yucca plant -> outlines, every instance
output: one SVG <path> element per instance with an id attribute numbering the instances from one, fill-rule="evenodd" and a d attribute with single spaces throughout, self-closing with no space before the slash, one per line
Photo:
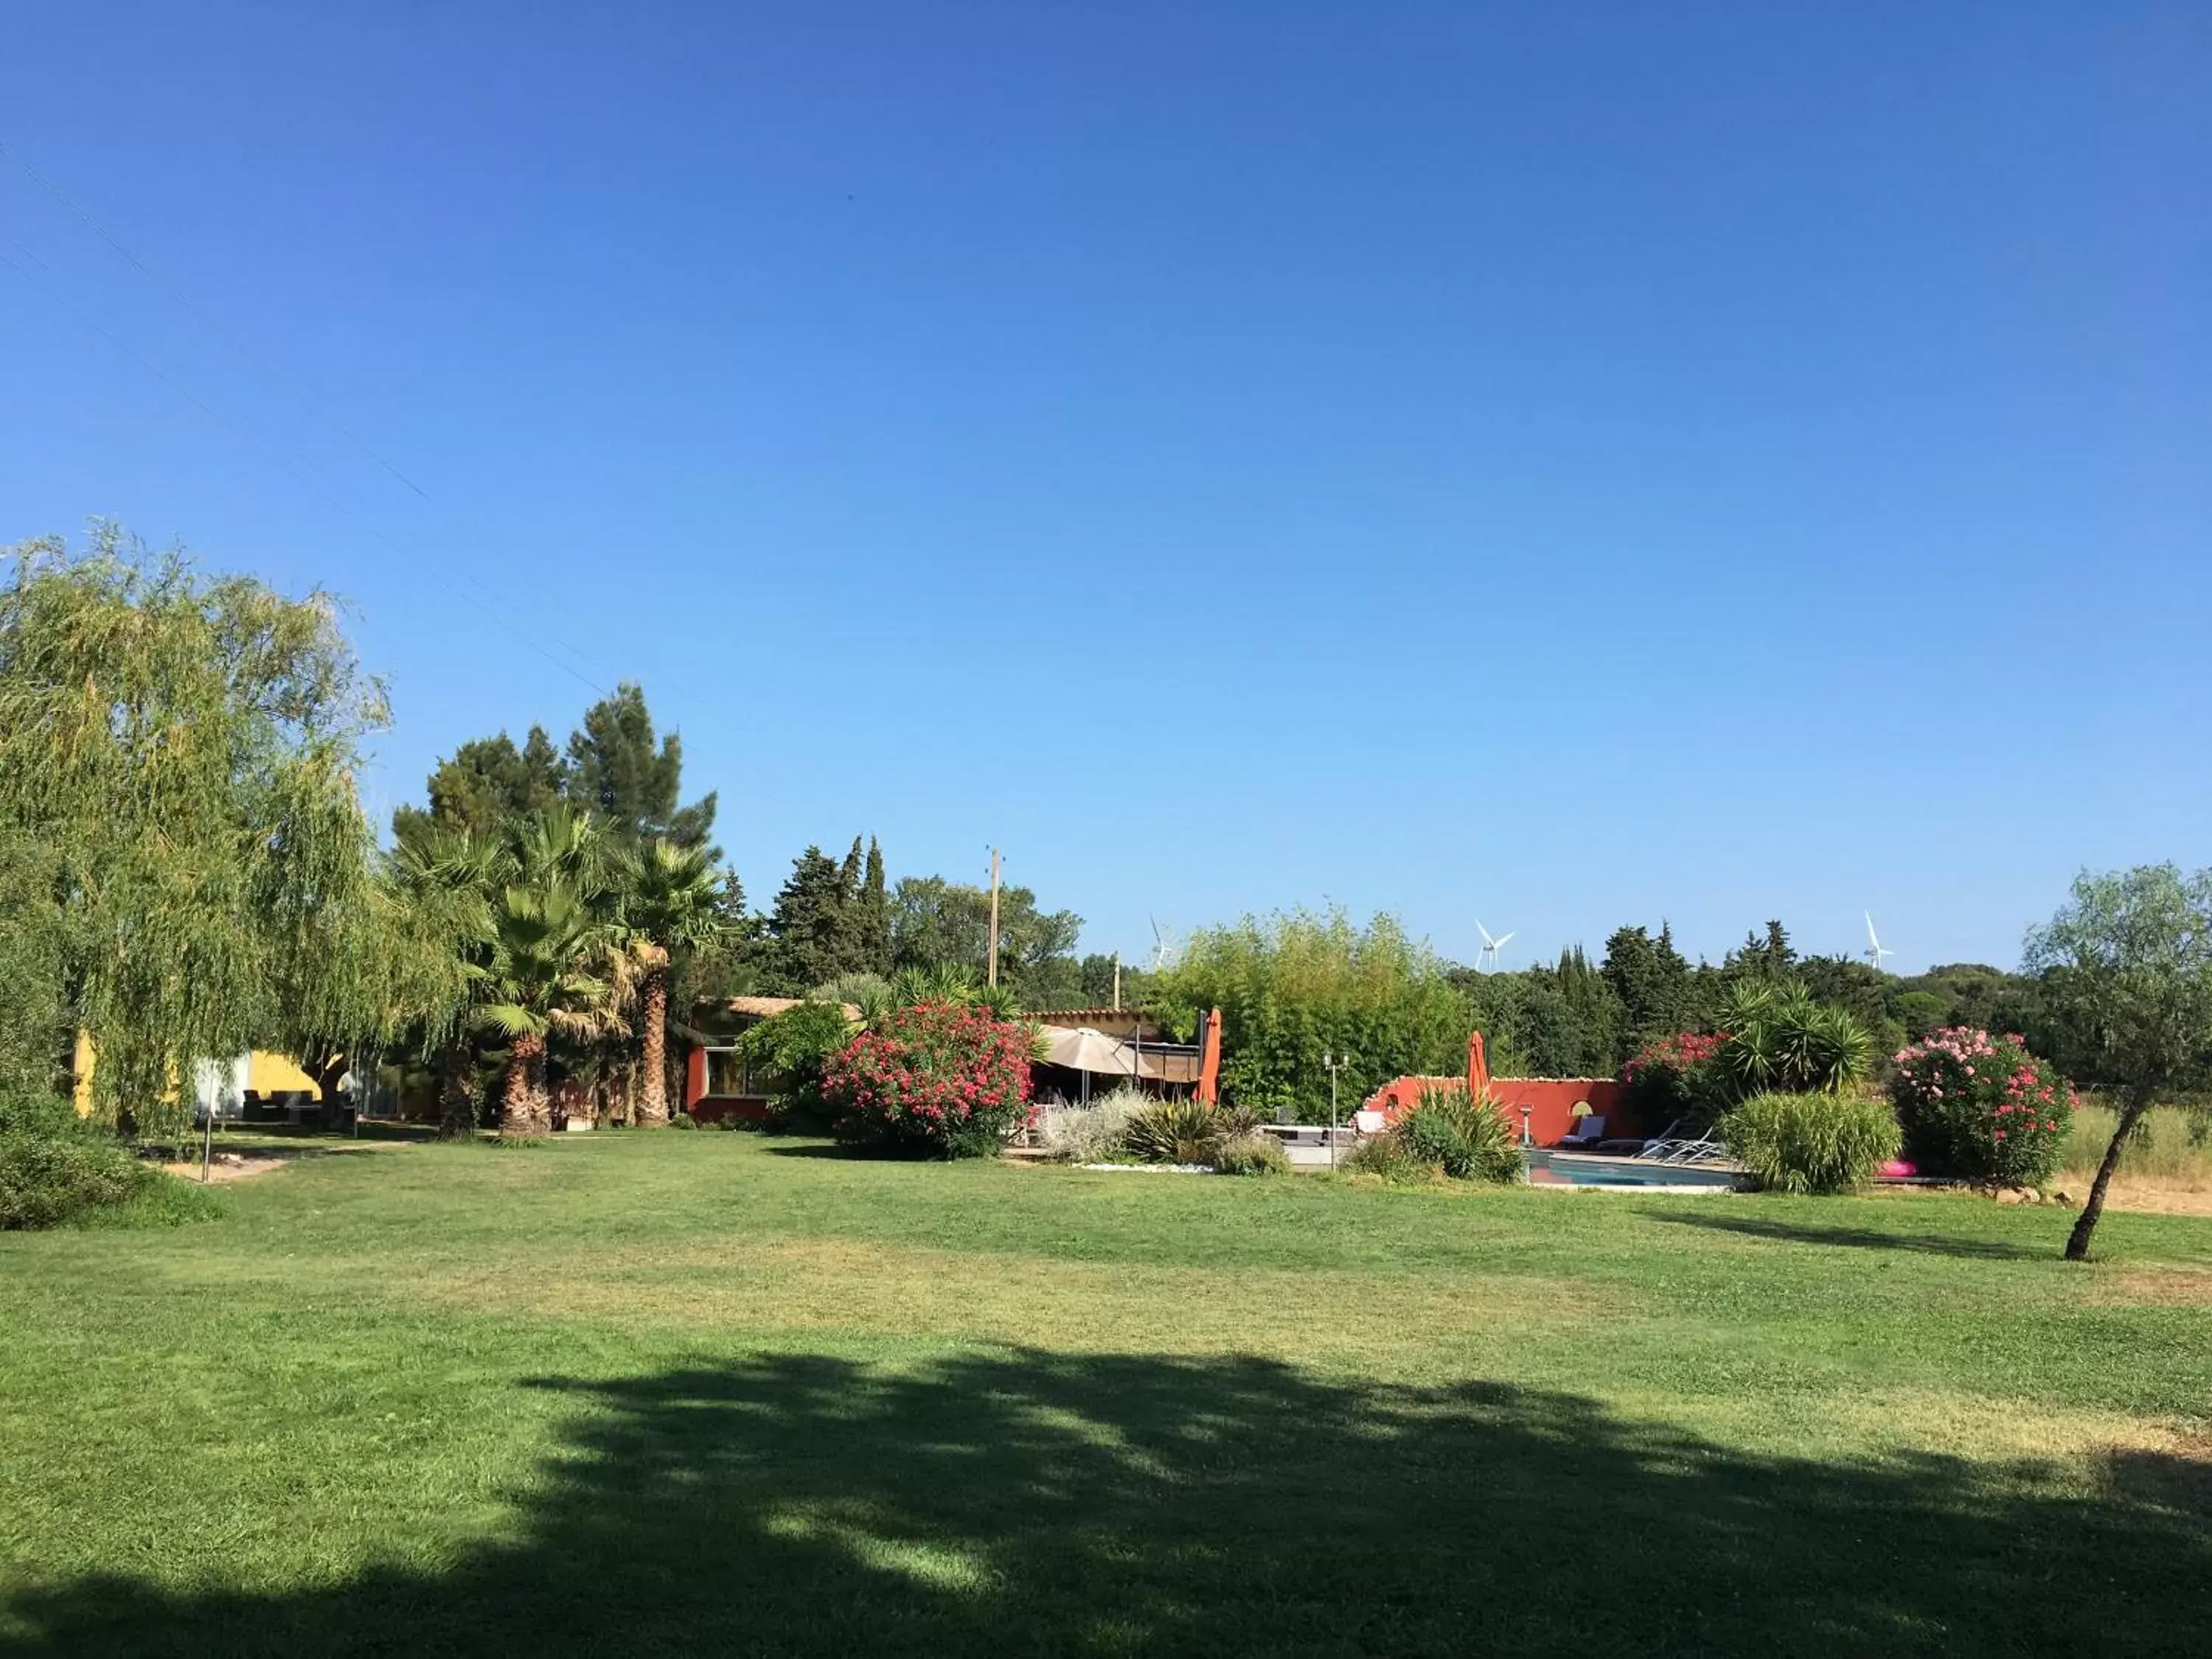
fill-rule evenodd
<path id="1" fill-rule="evenodd" d="M 866 971 L 843 975 L 809 989 L 805 1000 L 851 1006 L 865 1026 L 875 1027 L 897 1006 L 890 982 L 880 975 Z"/>
<path id="2" fill-rule="evenodd" d="M 1395 1131 L 1414 1158 L 1455 1179 L 1509 1183 L 1522 1179 L 1524 1167 L 1515 1132 L 1489 1095 L 1472 1096 L 1463 1085 L 1425 1088 Z"/>
<path id="3" fill-rule="evenodd" d="M 1778 988 L 1765 981 L 1751 981 L 1735 987 L 1723 1018 L 1729 1036 L 1716 1053 L 1715 1060 L 1732 1097 L 1745 1100 L 1764 1092 L 1843 1091 L 1863 1079 L 1872 1060 L 1873 1041 L 1864 1026 L 1845 1009 L 1819 1005 L 1802 985 L 1792 982 Z"/>
<path id="4" fill-rule="evenodd" d="M 1194 1099 L 1162 1101 L 1133 1116 L 1123 1133 L 1123 1145 L 1129 1154 L 1144 1162 L 1188 1164 L 1208 1164 L 1213 1163 L 1230 1128 L 1219 1109 L 1204 1102 Z"/>
<path id="5" fill-rule="evenodd" d="M 890 981 L 890 997 L 896 1006 L 911 1007 L 930 1003 L 948 1003 L 963 1006 L 975 1000 L 977 987 L 973 975 L 963 966 L 946 962 L 921 966 L 911 966 L 900 969 Z"/>
<path id="6" fill-rule="evenodd" d="M 1804 1081 L 1810 1086 L 1833 1093 L 1841 1093 L 1864 1080 L 1871 1066 L 1875 1047 L 1871 1032 L 1845 1009 L 1832 1006 L 1815 1009 Z"/>

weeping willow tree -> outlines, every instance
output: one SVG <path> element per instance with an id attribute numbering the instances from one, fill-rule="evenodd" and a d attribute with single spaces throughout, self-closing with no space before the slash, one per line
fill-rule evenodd
<path id="1" fill-rule="evenodd" d="M 354 783 L 362 739 L 388 721 L 384 687 L 360 670 L 328 595 L 289 599 L 247 577 L 204 575 L 178 554 L 153 554 L 112 527 L 100 527 L 82 552 L 50 539 L 10 550 L 11 574 L 0 594 L 0 891 L 11 900 L 0 963 L 30 1014 L 0 1024 L 7 1073 L 65 1072 L 80 1030 L 96 1046 L 91 1097 L 95 1114 L 142 1135 L 172 1134 L 188 1116 L 192 1061 L 265 1046 L 294 1052 L 372 1045 L 408 1018 L 447 1020 L 460 988 L 460 957 L 410 921 L 402 891 L 387 881 Z"/>

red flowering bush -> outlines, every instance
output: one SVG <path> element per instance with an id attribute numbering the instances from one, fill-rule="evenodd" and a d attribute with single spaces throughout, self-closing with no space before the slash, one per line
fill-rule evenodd
<path id="1" fill-rule="evenodd" d="M 1685 1032 L 1647 1042 L 1623 1069 L 1622 1079 L 1640 1116 L 1656 1127 L 1665 1127 L 1670 1120 L 1708 1117 L 1718 1108 L 1723 1091 L 1716 1060 L 1729 1039 L 1725 1032 L 1709 1035 Z"/>
<path id="2" fill-rule="evenodd" d="M 994 1155 L 1012 1131 L 1030 1121 L 1030 1038 L 1024 1028 L 996 1018 L 987 1007 L 932 1002 L 893 1011 L 874 1029 L 860 1034 L 823 1068 L 822 1091 L 841 1137 L 946 1158 Z"/>
<path id="3" fill-rule="evenodd" d="M 2048 1063 L 2032 1055 L 2018 1035 L 1996 1036 L 1975 1028 L 1948 1028 L 1897 1052 L 1891 1094 L 1905 1134 L 1905 1155 L 1926 1172 L 2010 1186 L 2040 1184 L 2055 1169 L 2078 1100 L 2064 1079 Z"/>

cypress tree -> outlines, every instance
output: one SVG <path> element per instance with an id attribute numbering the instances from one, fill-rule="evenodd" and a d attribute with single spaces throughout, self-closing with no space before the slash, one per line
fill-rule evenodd
<path id="1" fill-rule="evenodd" d="M 891 927 L 884 860 L 878 840 L 870 836 L 859 903 L 860 969 L 886 976 L 892 971 Z"/>

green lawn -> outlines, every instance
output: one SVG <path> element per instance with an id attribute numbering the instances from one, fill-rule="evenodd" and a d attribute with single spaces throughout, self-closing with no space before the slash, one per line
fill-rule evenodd
<path id="1" fill-rule="evenodd" d="M 2203 1653 L 2212 1633 L 2212 1221 L 2112 1214 L 2086 1268 L 2056 1259 L 2071 1215 L 1947 1197 L 1835 1201 L 1520 1191 L 1478 1194 L 862 1161 L 747 1134 L 595 1135 L 525 1152 L 479 1146 L 342 1150 L 225 1191 L 222 1219 L 175 1231 L 0 1236 L 0 1650 L 64 1654 L 1284 1653 Z"/>

